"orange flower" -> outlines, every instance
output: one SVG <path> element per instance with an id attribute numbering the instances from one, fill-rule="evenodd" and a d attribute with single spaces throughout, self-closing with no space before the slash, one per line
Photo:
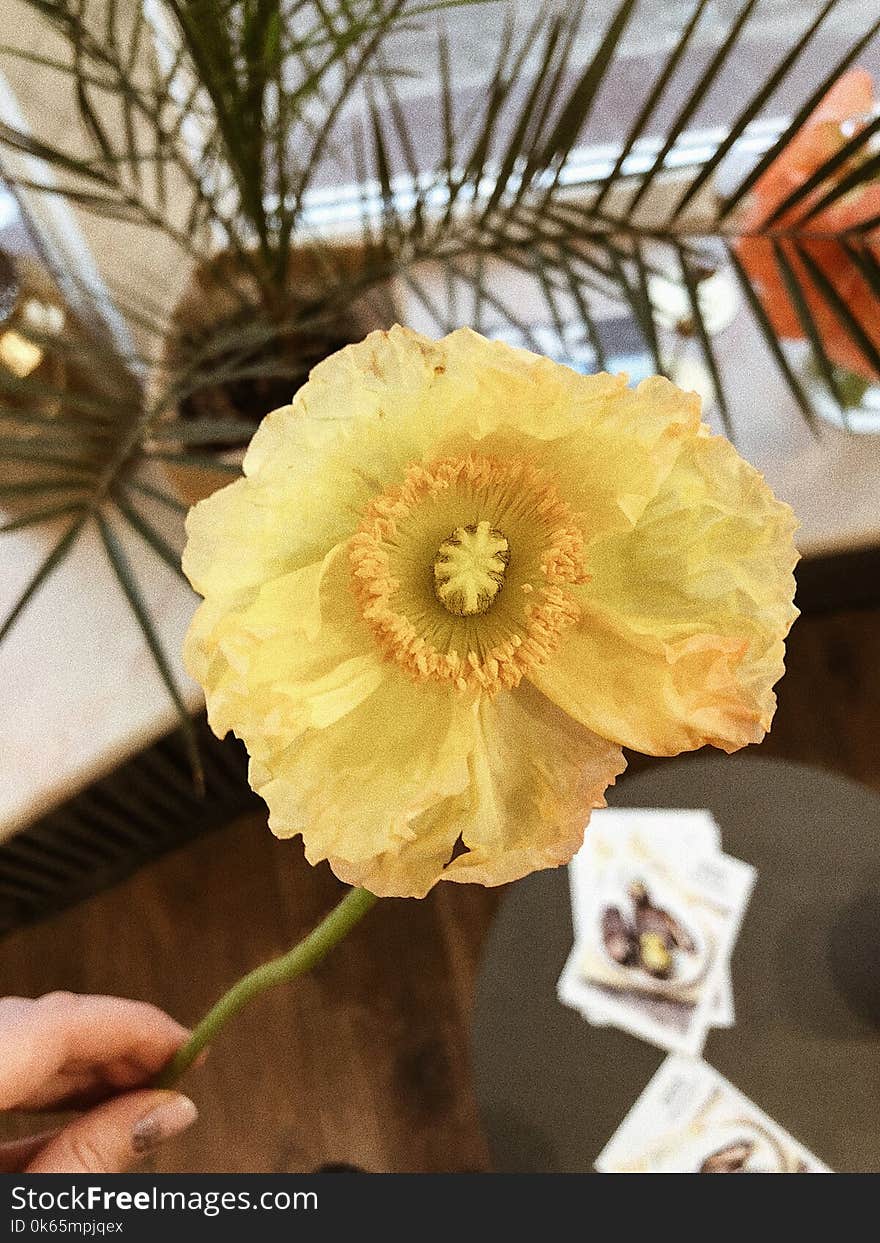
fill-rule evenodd
<path id="1" fill-rule="evenodd" d="M 781 203 L 866 124 L 874 105 L 873 79 L 865 69 L 852 69 L 837 80 L 788 146 L 759 179 L 739 224 L 744 233 L 759 229 Z M 801 247 L 819 267 L 855 315 L 873 342 L 880 348 L 880 320 L 873 291 L 837 240 L 812 236 L 799 241 Z M 803 338 L 805 334 L 776 263 L 770 237 L 743 236 L 738 243 L 740 257 L 757 290 L 774 329 L 782 338 Z M 790 242 L 781 239 L 786 256 L 799 281 L 830 360 L 869 379 L 880 379 L 824 298 L 817 292 L 807 269 Z M 813 233 L 839 233 L 880 214 L 880 179 L 874 179 L 845 194 L 810 219 L 804 230 Z M 773 224 L 774 231 L 795 223 L 855 164 L 851 159 Z M 874 232 L 868 245 L 880 259 L 880 240 Z"/>

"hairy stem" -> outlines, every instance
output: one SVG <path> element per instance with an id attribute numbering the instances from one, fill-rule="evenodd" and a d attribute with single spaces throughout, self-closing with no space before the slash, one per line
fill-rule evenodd
<path id="1" fill-rule="evenodd" d="M 227 991 L 199 1023 L 188 1040 L 155 1079 L 154 1087 L 169 1088 L 176 1083 L 232 1017 L 254 998 L 275 985 L 288 982 L 312 969 L 342 940 L 379 899 L 361 887 L 349 891 L 337 906 L 300 942 L 285 954 L 260 966 L 246 975 Z"/>

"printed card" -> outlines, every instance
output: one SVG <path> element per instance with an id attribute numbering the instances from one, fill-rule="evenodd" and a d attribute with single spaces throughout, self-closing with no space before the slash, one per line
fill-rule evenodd
<path id="1" fill-rule="evenodd" d="M 719 852 L 719 829 L 708 813 L 696 811 L 614 811 L 596 812 L 584 848 L 571 864 L 571 876 L 575 945 L 558 983 L 559 998 L 599 1026 L 610 1023 L 673 1052 L 696 1055 L 702 1050 L 709 1025 L 732 1023 L 733 1014 L 728 962 L 755 879 L 754 868 Z"/>
<path id="2" fill-rule="evenodd" d="M 828 1173 L 832 1171 L 704 1061 L 673 1055 L 666 1059 L 596 1161 L 595 1168 L 603 1173 Z"/>

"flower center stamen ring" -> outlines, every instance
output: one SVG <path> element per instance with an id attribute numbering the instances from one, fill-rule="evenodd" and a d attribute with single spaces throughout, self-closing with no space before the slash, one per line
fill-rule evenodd
<path id="1" fill-rule="evenodd" d="M 437 598 L 451 614 L 461 617 L 469 617 L 486 613 L 502 588 L 510 557 L 510 550 L 507 538 L 487 521 L 457 527 L 448 538 L 441 543 L 433 562 L 434 591 Z"/>
<path id="2" fill-rule="evenodd" d="M 409 465 L 402 481 L 372 499 L 363 512 L 361 524 L 348 545 L 354 591 L 363 619 L 370 627 L 384 655 L 401 666 L 413 679 L 447 681 L 461 690 L 493 694 L 517 686 L 529 669 L 546 663 L 567 628 L 579 621 L 580 607 L 570 588 L 586 582 L 584 536 L 576 516 L 558 495 L 551 481 L 525 459 L 468 455 Z M 428 554 L 426 568 L 431 602 L 441 608 L 452 629 L 441 627 L 422 601 L 407 597 L 403 582 L 412 559 L 412 521 L 457 494 L 462 497 L 462 509 L 474 509 L 474 497 L 481 497 L 480 509 L 503 509 L 512 496 L 519 533 L 510 533 L 516 564 L 512 558 L 507 534 L 487 520 L 460 524 Z M 522 513 L 529 514 L 524 531 Z"/>

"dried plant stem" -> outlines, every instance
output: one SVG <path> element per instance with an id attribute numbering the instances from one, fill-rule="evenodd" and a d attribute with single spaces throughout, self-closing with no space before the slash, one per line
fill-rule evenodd
<path id="1" fill-rule="evenodd" d="M 155 1087 L 168 1088 L 174 1086 L 199 1055 L 214 1039 L 229 1020 L 254 998 L 275 985 L 288 982 L 312 969 L 343 939 L 379 899 L 361 887 L 349 891 L 338 905 L 301 941 L 287 953 L 262 965 L 241 978 L 216 1004 L 197 1025 L 192 1034 L 154 1081 Z"/>

